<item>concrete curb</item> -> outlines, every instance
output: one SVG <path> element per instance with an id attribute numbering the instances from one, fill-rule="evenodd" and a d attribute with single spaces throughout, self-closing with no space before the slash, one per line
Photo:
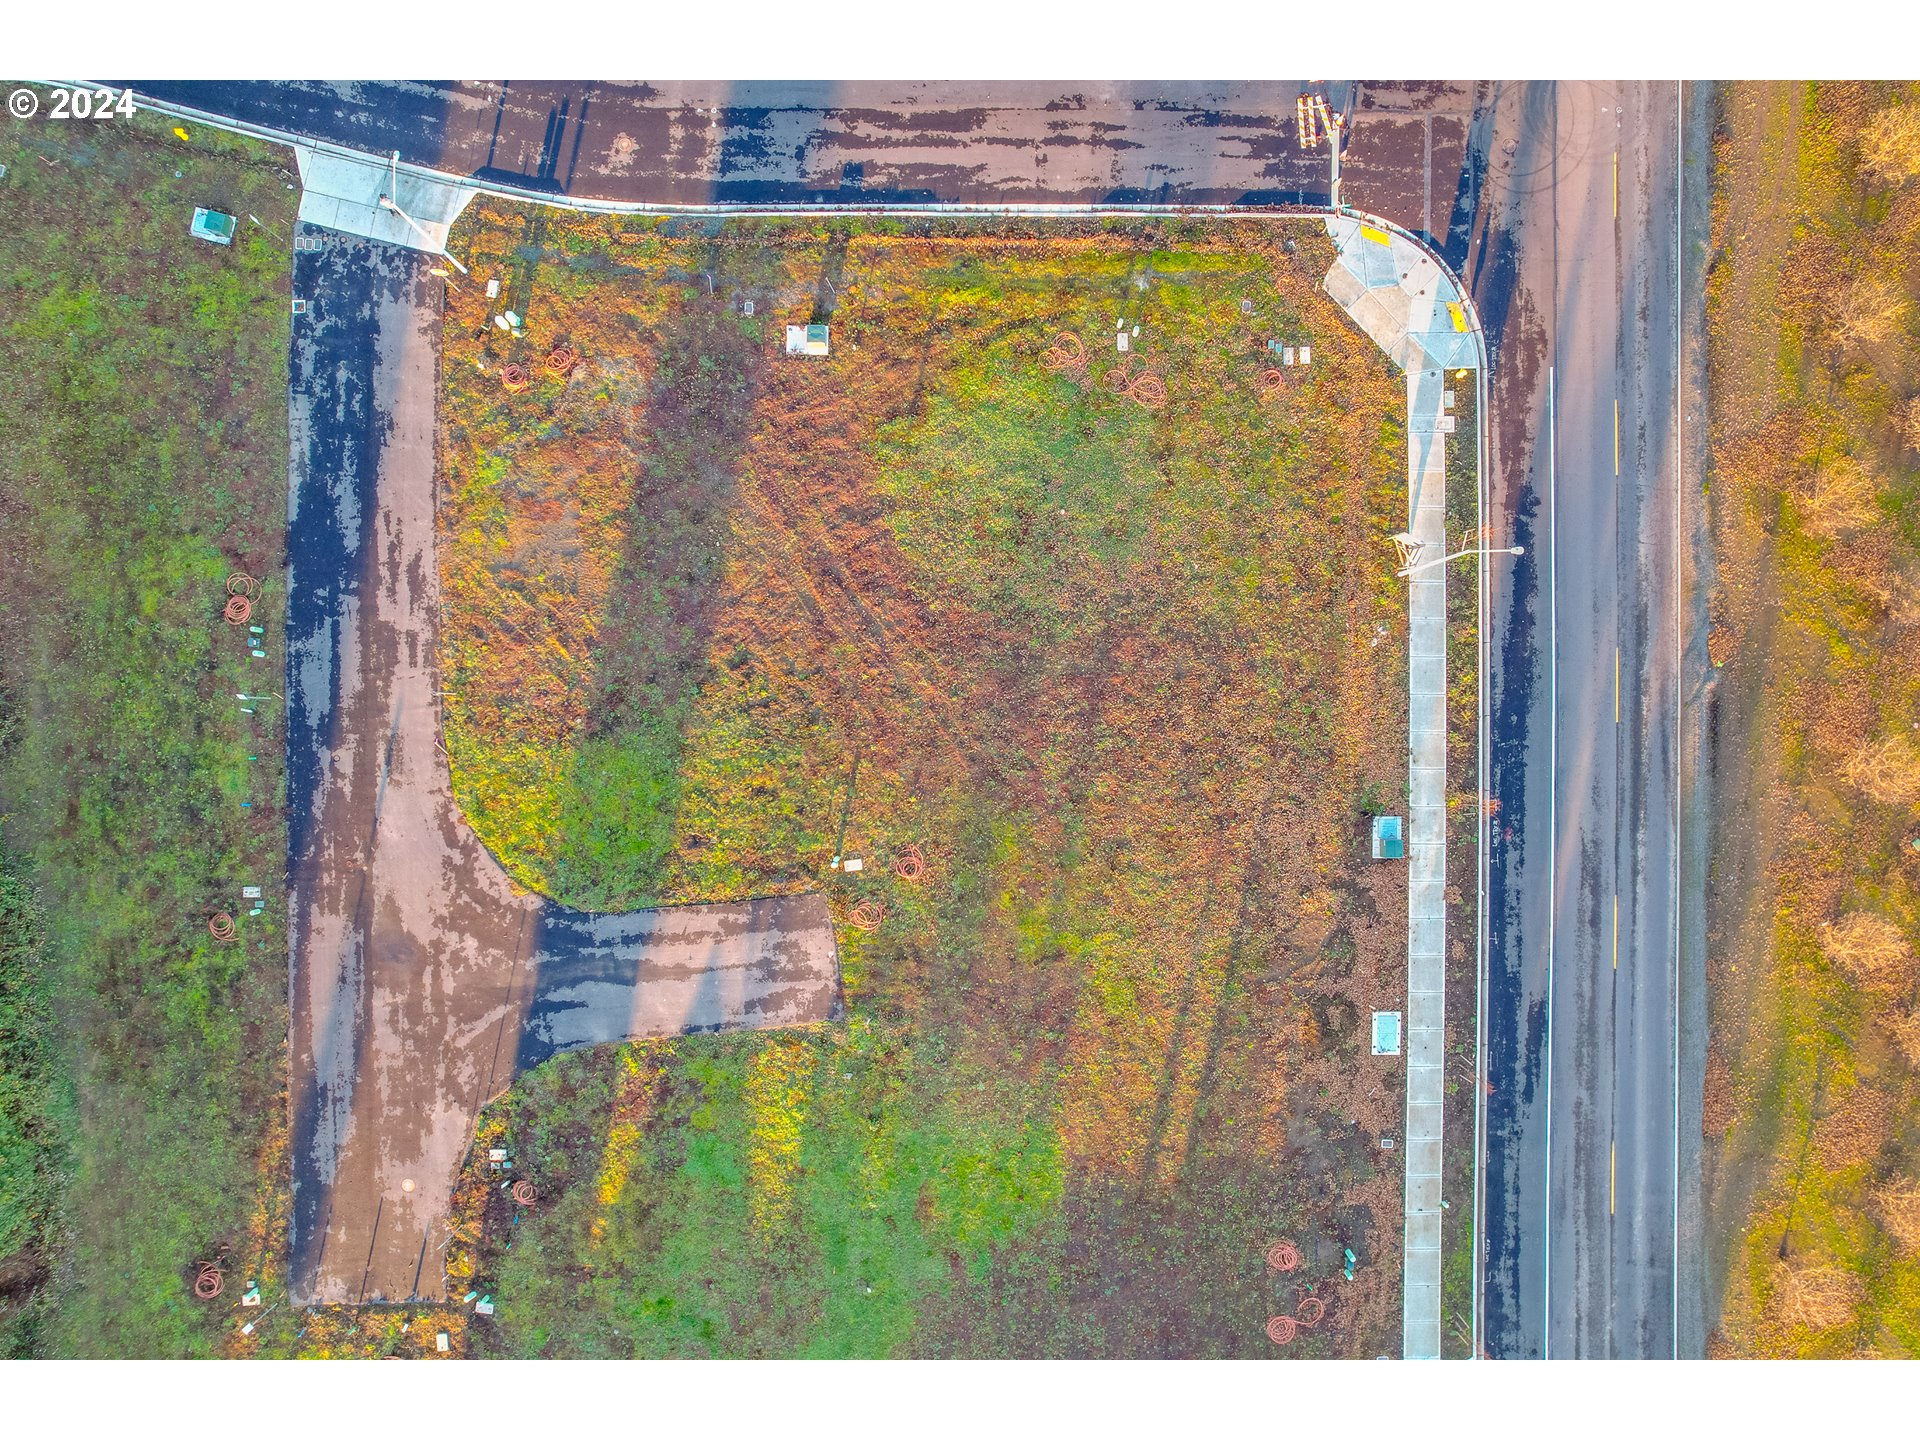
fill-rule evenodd
<path id="1" fill-rule="evenodd" d="M 878 203 L 850 204 L 673 204 L 596 200 L 491 183 L 400 161 L 397 175 L 421 193 L 446 193 L 452 220 L 478 194 L 584 213 L 645 215 L 986 216 L 1208 215 L 1321 219 L 1340 245 L 1338 226 L 1358 242 L 1362 229 L 1378 231 L 1393 252 L 1416 263 L 1394 285 L 1373 285 L 1359 272 L 1327 290 L 1408 376 L 1409 530 L 1424 546 L 1445 545 L 1444 372 L 1470 368 L 1476 376 L 1479 521 L 1484 524 L 1486 501 L 1487 356 L 1484 332 L 1470 294 L 1432 248 L 1391 221 L 1346 207 L 1218 204 Z M 1441 1178 L 1445 1068 L 1446 612 L 1444 566 L 1410 584 L 1409 831 L 1409 970 L 1405 1032 L 1409 1060 L 1403 1265 L 1403 1357 L 1438 1359 L 1441 1353 Z M 350 148 L 140 95 L 144 107 L 183 120 L 281 145 L 350 170 L 388 164 Z M 1487 559 L 1479 559 L 1479 794 L 1485 795 L 1487 716 L 1485 653 Z M 1486 823 L 1483 806 L 1477 828 L 1476 990 L 1483 986 L 1486 960 Z M 1478 1164 L 1485 1097 L 1476 1100 L 1473 1228 L 1478 1248 L 1483 1200 Z M 1412 321 L 1457 305 L 1463 323 L 1416 331 Z M 1484 1020 L 1476 993 L 1476 1077 L 1484 1073 Z M 1479 1266 L 1474 1266 L 1473 1347 L 1479 1354 Z M 435 254 L 405 234 L 373 237 Z"/>

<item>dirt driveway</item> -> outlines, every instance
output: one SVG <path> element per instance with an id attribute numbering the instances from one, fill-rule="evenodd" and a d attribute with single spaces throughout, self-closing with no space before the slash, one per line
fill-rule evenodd
<path id="1" fill-rule="evenodd" d="M 444 1294 L 437 1254 L 450 1193 L 479 1105 L 507 1086 L 516 1070 L 565 1049 L 645 1035 L 790 1025 L 838 1017 L 841 1007 L 837 951 L 825 897 L 815 894 L 604 916 L 566 910 L 515 889 L 454 808 L 440 728 L 434 634 L 441 602 L 434 554 L 435 436 L 440 292 L 425 256 L 319 231 L 302 230 L 321 247 L 296 256 L 295 292 L 311 309 L 296 320 L 291 371 L 288 664 L 293 1201 L 291 1288 L 296 1304 L 398 1301 Z"/>

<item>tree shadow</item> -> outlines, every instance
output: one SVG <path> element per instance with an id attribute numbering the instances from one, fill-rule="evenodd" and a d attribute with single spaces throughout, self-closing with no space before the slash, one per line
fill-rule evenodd
<path id="1" fill-rule="evenodd" d="M 632 486 L 631 525 L 604 616 L 589 734 L 603 737 L 630 728 L 644 717 L 674 714 L 708 677 L 707 647 L 718 613 L 730 511 L 738 495 L 738 470 L 753 428 L 753 412 L 766 355 L 755 337 L 728 305 L 720 278 L 725 254 L 717 246 L 709 261 L 712 289 L 675 314 L 659 337 L 659 361 L 641 423 L 644 433 Z"/>

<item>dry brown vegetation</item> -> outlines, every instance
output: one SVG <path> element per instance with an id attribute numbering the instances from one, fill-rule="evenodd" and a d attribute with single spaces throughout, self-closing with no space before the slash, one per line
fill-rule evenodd
<path id="1" fill-rule="evenodd" d="M 1802 1326 L 1818 1331 L 1830 1330 L 1853 1323 L 1866 1288 L 1859 1277 L 1832 1265 L 1797 1266 L 1776 1262 L 1774 1273 L 1773 1305 L 1779 1317 L 1789 1325 Z"/>
<path id="2" fill-rule="evenodd" d="M 1920 1024 L 1915 1021 L 1920 855 L 1912 844 L 1920 799 L 1920 631 L 1911 591 L 1920 566 L 1920 492 L 1913 461 L 1920 372 L 1915 300 L 1920 284 L 1920 89 L 1888 84 L 1738 84 L 1723 89 L 1709 283 L 1710 509 L 1716 565 L 1710 653 L 1716 666 L 1718 828 L 1708 914 L 1712 1016 L 1707 1147 L 1712 1222 L 1729 1259 L 1714 1353 L 1754 1355 L 1920 1354 L 1920 1270 L 1900 1230 L 1920 1162 L 1912 1141 L 1920 1114 Z"/>
<path id="3" fill-rule="evenodd" d="M 1910 986 L 1914 975 L 1914 952 L 1901 928 L 1884 917 L 1870 912 L 1853 912 L 1836 923 L 1821 927 L 1821 945 L 1826 954 L 1855 982 L 1868 987 L 1902 992 Z"/>

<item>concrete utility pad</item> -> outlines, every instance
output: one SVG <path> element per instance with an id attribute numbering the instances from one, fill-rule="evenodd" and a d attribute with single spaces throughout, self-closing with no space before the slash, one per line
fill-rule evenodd
<path id="1" fill-rule="evenodd" d="M 508 1085 L 517 1069 L 565 1049 L 633 1037 L 825 1021 L 840 1014 L 837 953 L 825 897 L 815 894 L 602 916 L 570 911 L 517 891 L 456 812 L 440 735 L 435 639 L 439 602 L 434 510 L 439 291 L 423 256 L 390 246 L 332 235 L 296 255 L 296 289 L 312 306 L 295 324 L 292 362 L 288 701 L 291 905 L 292 1281 L 295 1303 L 399 1301 L 444 1295 L 439 1247 L 451 1189 L 480 1106 Z"/>

